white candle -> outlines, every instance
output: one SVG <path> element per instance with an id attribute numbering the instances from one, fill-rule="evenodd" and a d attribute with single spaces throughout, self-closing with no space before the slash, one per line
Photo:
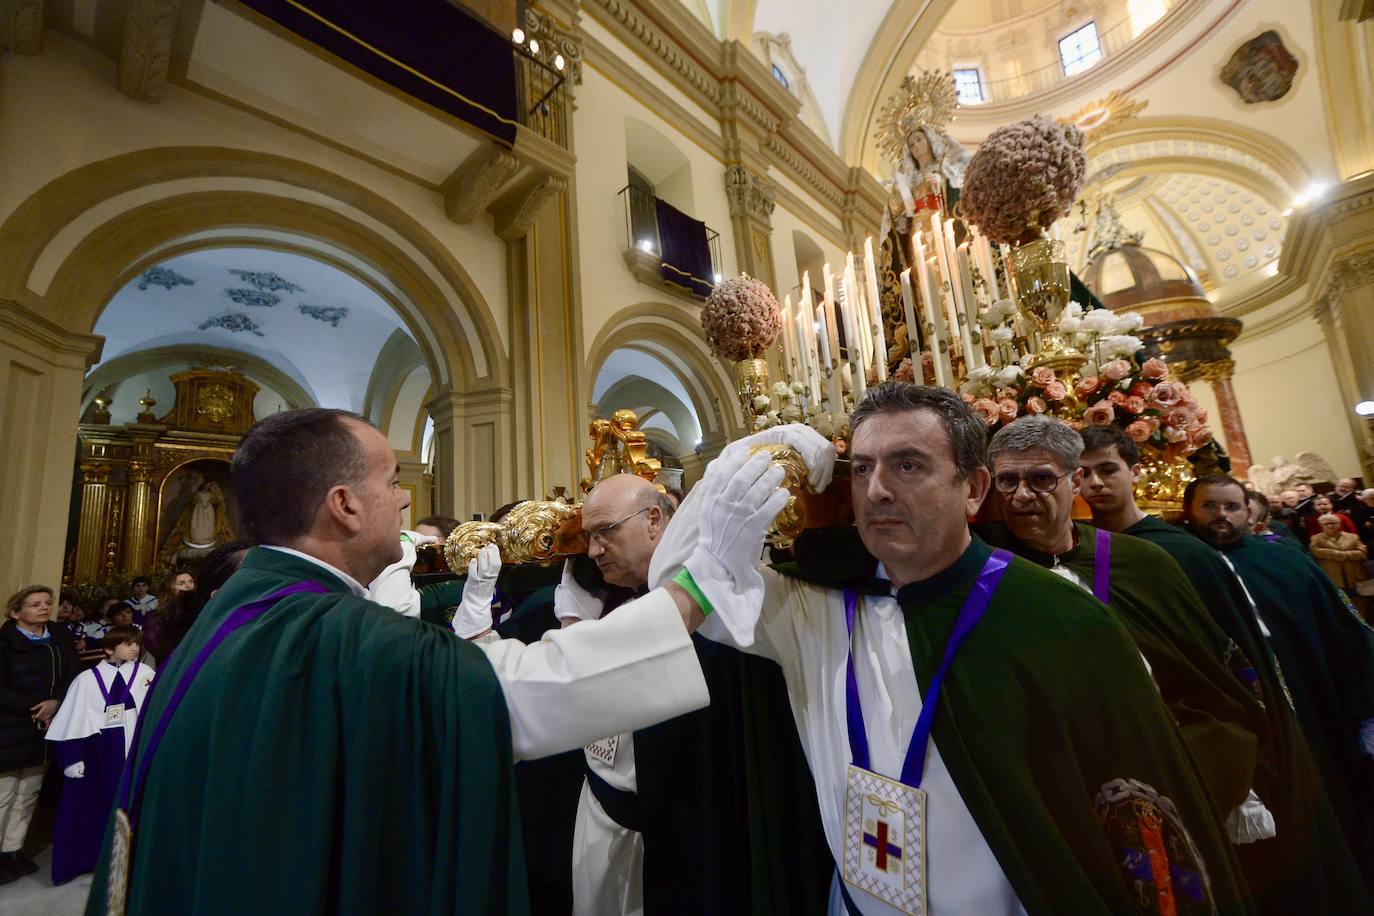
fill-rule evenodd
<path id="1" fill-rule="evenodd" d="M 904 317 L 909 335 L 909 357 L 912 363 L 913 375 L 917 382 L 924 384 L 926 380 L 924 374 L 920 352 L 917 346 L 917 335 L 918 327 L 915 311 L 914 299 L 911 281 L 911 269 L 907 268 L 901 272 L 899 279 L 903 298 Z"/>
<path id="2" fill-rule="evenodd" d="M 865 267 L 869 317 L 875 346 L 875 356 L 878 381 L 886 380 L 888 373 L 888 354 L 885 337 L 885 328 L 872 243 L 872 237 L 865 239 Z"/>
<path id="3" fill-rule="evenodd" d="M 960 323 L 961 341 L 965 352 L 966 366 L 970 369 L 984 365 L 985 361 L 981 345 L 973 345 L 973 335 L 976 329 L 974 322 L 978 320 L 977 302 L 973 291 L 971 265 L 967 244 L 958 246 L 957 259 L 961 273 L 961 281 L 964 294 L 964 308 Z"/>
<path id="4" fill-rule="evenodd" d="M 857 403 L 867 389 L 867 365 L 871 357 L 871 342 L 867 333 L 865 314 L 866 310 L 859 295 L 853 253 L 847 252 L 843 281 L 845 292 L 844 308 L 846 319 L 846 333 L 850 340 L 850 360 L 854 368 L 854 396 Z"/>
<path id="5" fill-rule="evenodd" d="M 830 410 L 834 413 L 843 412 L 844 406 L 837 318 L 835 310 L 835 293 L 834 278 L 828 262 L 823 265 L 824 298 L 823 302 L 824 318 L 822 330 L 823 340 L 827 346 L 826 366 L 828 370 L 828 395 L 830 402 Z"/>
<path id="6" fill-rule="evenodd" d="M 942 291 L 933 265 L 927 264 L 926 276 L 929 284 L 925 293 L 926 313 L 932 332 L 931 349 L 934 369 L 938 386 L 954 388 L 953 370 L 949 355 L 949 339 L 941 305 L 942 301 L 941 297 Z"/>
<path id="7" fill-rule="evenodd" d="M 944 333 L 936 335 L 942 340 L 942 345 L 958 338 L 957 307 L 955 303 L 953 287 L 954 272 L 951 254 L 946 245 L 947 236 L 938 215 L 934 215 L 931 220 L 932 230 L 932 246 L 935 251 L 938 270 L 936 274 L 944 319 Z"/>
<path id="8" fill-rule="evenodd" d="M 807 379 L 811 394 L 811 404 L 821 405 L 821 389 L 820 385 L 821 371 L 816 335 L 815 305 L 808 271 L 804 271 L 802 278 L 802 300 L 798 305 L 798 319 L 799 333 L 803 334 L 803 353 L 807 363 Z"/>
<path id="9" fill-rule="evenodd" d="M 784 378 L 789 382 L 794 378 L 798 377 L 799 369 L 795 359 L 794 348 L 794 342 L 791 325 L 791 318 L 792 308 L 790 294 L 785 297 L 784 303 L 780 307 L 780 315 L 781 323 L 780 332 L 784 361 Z"/>

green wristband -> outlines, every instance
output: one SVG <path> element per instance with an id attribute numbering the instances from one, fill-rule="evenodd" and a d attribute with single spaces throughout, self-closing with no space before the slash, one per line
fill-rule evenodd
<path id="1" fill-rule="evenodd" d="M 712 605 L 702 592 L 688 570 L 684 567 L 673 577 L 671 581 L 683 588 L 698 605 L 704 616 L 709 616 L 714 610 Z"/>

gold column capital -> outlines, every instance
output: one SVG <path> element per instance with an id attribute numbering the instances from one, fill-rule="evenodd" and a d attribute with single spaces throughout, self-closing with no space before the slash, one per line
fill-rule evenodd
<path id="1" fill-rule="evenodd" d="M 1235 364 L 1232 359 L 1210 361 L 1199 365 L 1201 377 L 1213 384 L 1223 381 L 1228 381 L 1234 376 Z"/>
<path id="2" fill-rule="evenodd" d="M 129 483 L 150 483 L 154 472 L 154 466 L 150 463 L 139 461 L 130 461 L 127 466 L 127 472 Z"/>
<path id="3" fill-rule="evenodd" d="M 84 461 L 79 464 L 83 484 L 102 485 L 107 484 L 111 470 L 108 464 L 98 461 Z"/>

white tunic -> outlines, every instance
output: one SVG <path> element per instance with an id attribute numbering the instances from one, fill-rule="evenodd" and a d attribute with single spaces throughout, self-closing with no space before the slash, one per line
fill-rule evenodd
<path id="1" fill-rule="evenodd" d="M 82 739 L 98 733 L 104 729 L 106 703 L 96 679 L 97 669 L 103 679 L 106 690 L 111 691 L 111 703 L 119 703 L 124 695 L 123 689 L 117 696 L 113 692 L 114 678 L 121 673 L 126 682 L 132 680 L 131 691 L 135 708 L 126 710 L 124 717 L 125 754 L 130 749 L 139 712 L 142 710 L 148 688 L 153 678 L 154 671 L 145 664 L 128 662 L 117 667 L 107 660 L 102 660 L 96 667 L 82 672 L 74 680 L 45 734 L 46 740 L 57 741 Z"/>
<path id="2" fill-rule="evenodd" d="M 850 762 L 845 703 L 846 665 L 850 644 L 846 627 L 843 593 L 787 578 L 763 568 L 764 600 L 749 652 L 774 660 L 782 667 L 798 732 L 812 773 L 828 845 L 837 862 L 842 858 L 847 767 Z M 1025 911 L 954 784 L 933 740 L 928 752 L 921 788 L 928 793 L 927 839 L 930 913 L 934 916 L 1019 914 Z M 861 597 L 853 637 L 855 670 L 874 771 L 895 778 L 899 775 L 922 704 L 901 609 L 892 597 Z M 651 587 L 673 576 L 695 547 L 699 507 L 689 495 L 673 518 L 653 558 L 649 580 Z M 863 913 L 878 916 L 901 912 L 850 885 L 850 896 Z M 717 614 L 708 617 L 701 635 L 736 646 Z M 830 898 L 830 913 L 842 916 L 845 910 L 836 885 Z"/>
<path id="3" fill-rule="evenodd" d="M 577 916 L 632 916 L 643 912 L 643 888 L 642 881 L 644 850 L 643 835 L 619 824 L 606 813 L 584 779 L 581 790 L 575 824 L 572 858 L 573 913 Z M 589 767 L 614 788 L 631 792 L 637 792 L 633 733 L 619 735 L 614 763 L 610 765 L 588 752 L 583 751 Z"/>

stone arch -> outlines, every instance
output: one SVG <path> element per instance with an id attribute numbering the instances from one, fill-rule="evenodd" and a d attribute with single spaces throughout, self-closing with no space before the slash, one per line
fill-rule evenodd
<path id="1" fill-rule="evenodd" d="M 394 204 L 367 188 L 307 163 L 276 156 L 214 147 L 182 147 L 143 150 L 84 165 L 49 183 L 20 205 L 0 228 L 0 249 L 8 253 L 0 269 L 0 295 L 48 316 L 64 328 L 87 332 L 115 291 L 149 265 L 174 253 L 236 242 L 282 248 L 326 260 L 350 272 L 390 302 L 418 340 L 438 383 L 457 391 L 502 381 L 508 374 L 507 360 L 489 307 L 468 273 L 432 234 Z"/>

